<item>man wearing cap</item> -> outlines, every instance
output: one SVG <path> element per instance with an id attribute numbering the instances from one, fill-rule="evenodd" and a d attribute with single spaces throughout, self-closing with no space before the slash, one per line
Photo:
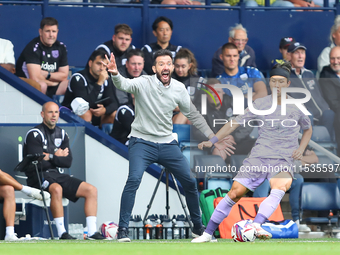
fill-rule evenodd
<path id="1" fill-rule="evenodd" d="M 282 63 L 282 61 L 290 61 L 290 56 L 287 52 L 289 45 L 296 42 L 294 38 L 292 37 L 284 37 L 280 40 L 279 49 L 279 50 L 282 55 L 282 59 L 274 59 L 271 61 L 271 65 L 273 66 L 278 63 Z"/>
<path id="2" fill-rule="evenodd" d="M 328 105 L 323 96 L 317 80 L 313 72 L 309 70 L 304 67 L 306 56 L 306 47 L 298 42 L 290 44 L 287 51 L 290 58 L 290 63 L 292 64 L 291 81 L 291 87 L 294 87 L 308 89 L 311 94 L 311 98 L 305 105 L 308 111 L 312 113 L 314 125 L 321 125 L 326 127 L 332 137 L 334 131 L 333 124 L 334 116 L 334 112 L 330 110 Z M 294 98 L 303 98 L 306 96 L 302 93 L 289 93 Z"/>
<path id="3" fill-rule="evenodd" d="M 236 24 L 236 26 L 230 28 L 228 41 L 236 45 L 239 52 L 239 66 L 247 66 L 256 67 L 255 58 L 255 51 L 246 43 L 248 42 L 247 31 L 241 24 Z M 224 70 L 223 62 L 220 57 L 222 50 L 221 46 L 214 54 L 212 61 L 212 76 L 215 77 L 222 74 Z"/>

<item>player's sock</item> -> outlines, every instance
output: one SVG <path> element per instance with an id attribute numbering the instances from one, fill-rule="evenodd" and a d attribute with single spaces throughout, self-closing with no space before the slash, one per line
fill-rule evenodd
<path id="1" fill-rule="evenodd" d="M 54 218 L 56 225 L 58 233 L 58 236 L 61 237 L 61 236 L 65 231 L 66 233 L 66 230 L 64 224 L 64 217 L 57 217 L 59 218 Z"/>
<path id="2" fill-rule="evenodd" d="M 89 216 L 87 217 L 86 218 L 86 222 L 88 230 L 88 235 L 89 237 L 93 235 L 96 231 L 96 223 L 97 217 L 95 216 Z"/>
<path id="3" fill-rule="evenodd" d="M 256 223 L 263 224 L 272 214 L 275 211 L 283 197 L 285 193 L 283 190 L 276 189 L 272 189 L 269 196 L 260 204 L 259 210 L 253 222 Z"/>
<path id="4" fill-rule="evenodd" d="M 6 229 L 6 235 L 9 236 L 14 235 L 14 226 L 7 226 Z"/>
<path id="5" fill-rule="evenodd" d="M 228 216 L 230 212 L 232 207 L 235 203 L 234 201 L 230 199 L 228 195 L 226 195 L 224 199 L 222 199 L 215 209 L 213 213 L 205 231 L 207 233 L 211 235 L 212 235 L 222 221 Z"/>

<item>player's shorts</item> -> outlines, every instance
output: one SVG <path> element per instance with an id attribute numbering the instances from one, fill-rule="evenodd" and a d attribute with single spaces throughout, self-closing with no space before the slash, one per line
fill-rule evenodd
<path id="1" fill-rule="evenodd" d="M 67 174 L 62 174 L 58 172 L 59 171 L 52 169 L 54 170 L 43 171 L 42 185 L 44 189 L 44 190 L 48 191 L 50 185 L 54 183 L 58 184 L 62 187 L 63 191 L 63 196 L 73 202 L 76 202 L 79 198 L 75 196 L 79 187 L 79 186 L 83 181 L 71 176 Z M 35 177 L 33 181 L 32 178 L 28 178 L 27 182 L 28 186 L 31 186 L 40 189 L 38 180 Z"/>
<path id="2" fill-rule="evenodd" d="M 59 87 L 60 83 L 58 85 L 54 86 L 48 86 L 47 88 L 46 95 L 51 98 L 55 95 L 56 95 L 56 93 Z"/>
<path id="3" fill-rule="evenodd" d="M 261 158 L 246 158 L 243 162 L 243 164 L 240 169 L 238 173 L 233 180 L 238 182 L 244 186 L 251 191 L 253 191 L 259 186 L 267 179 L 268 181 L 276 175 L 282 172 L 289 172 L 293 179 L 293 170 L 291 164 L 284 159 L 273 159 L 269 158 L 265 159 Z"/>

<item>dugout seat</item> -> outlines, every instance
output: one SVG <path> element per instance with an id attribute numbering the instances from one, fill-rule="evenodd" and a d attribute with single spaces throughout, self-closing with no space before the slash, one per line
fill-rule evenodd
<path id="1" fill-rule="evenodd" d="M 312 140 L 317 143 L 321 146 L 335 154 L 336 154 L 336 150 L 337 146 L 335 142 L 333 142 L 329 133 L 326 127 L 322 126 L 313 126 L 313 131 L 311 139 Z"/>
<path id="2" fill-rule="evenodd" d="M 196 174 L 196 178 L 203 179 L 203 189 L 215 189 L 219 187 L 223 189 L 229 190 L 231 186 L 231 180 L 234 174 L 227 172 L 228 168 L 225 162 L 220 156 L 216 155 L 194 155 L 194 173 Z"/>
<path id="3" fill-rule="evenodd" d="M 310 182 L 308 183 L 303 183 L 301 192 L 300 207 L 301 223 L 317 225 L 325 225 L 329 227 L 329 231 L 332 235 L 332 226 L 338 226 L 339 220 L 339 210 L 337 216 L 333 216 L 332 213 L 333 212 L 340 209 L 340 195 L 339 188 L 337 183 L 315 182 Z M 329 211 L 330 213 L 328 217 L 313 217 L 303 218 L 303 210 L 318 211 Z"/>

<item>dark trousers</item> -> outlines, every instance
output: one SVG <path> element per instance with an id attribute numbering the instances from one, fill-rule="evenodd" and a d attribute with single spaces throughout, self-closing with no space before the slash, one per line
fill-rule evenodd
<path id="1" fill-rule="evenodd" d="M 129 141 L 129 175 L 122 194 L 121 200 L 119 226 L 121 228 L 128 228 L 131 213 L 134 205 L 136 192 L 140 184 L 144 172 L 149 165 L 153 163 L 159 163 L 172 173 L 181 184 L 185 192 L 186 202 L 190 213 L 191 219 L 195 227 L 198 228 L 201 226 L 201 218 L 200 214 L 198 192 L 195 178 L 191 175 L 189 163 L 180 150 L 178 144 L 175 140 L 168 144 L 160 144 L 147 141 L 132 136 Z"/>

